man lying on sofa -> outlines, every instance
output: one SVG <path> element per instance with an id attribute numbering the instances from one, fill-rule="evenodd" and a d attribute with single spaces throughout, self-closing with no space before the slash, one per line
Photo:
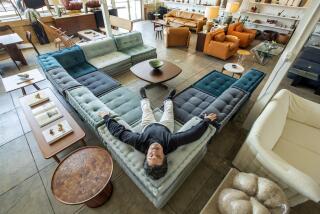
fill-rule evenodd
<path id="1" fill-rule="evenodd" d="M 183 132 L 173 133 L 174 129 L 174 123 L 173 104 L 172 99 L 176 91 L 172 90 L 164 101 L 164 112 L 160 121 L 156 121 L 144 88 L 140 88 L 140 93 L 142 98 L 141 102 L 142 114 L 142 119 L 141 123 L 142 127 L 142 133 L 135 133 L 125 128 L 125 127 L 109 116 L 107 112 L 99 112 L 100 116 L 104 118 L 107 127 L 111 134 L 123 142 L 132 146 L 141 152 L 146 154 L 146 158 L 144 162 L 144 168 L 147 175 L 154 179 L 158 179 L 164 176 L 167 171 L 167 162 L 166 155 L 181 146 L 195 141 L 203 135 L 210 123 L 216 120 L 216 114 L 210 113 L 212 114 L 205 115 L 203 120 L 195 126 L 188 130 Z"/>

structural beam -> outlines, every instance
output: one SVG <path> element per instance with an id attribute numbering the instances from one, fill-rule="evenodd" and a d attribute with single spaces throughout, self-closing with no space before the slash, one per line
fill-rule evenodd
<path id="1" fill-rule="evenodd" d="M 286 75 L 293 62 L 301 50 L 311 34 L 314 30 L 317 23 L 320 18 L 320 0 L 309 0 L 307 7 L 304 12 L 304 15 L 298 25 L 285 49 L 279 59 L 262 90 L 257 99 L 253 107 L 249 113 L 247 118 L 242 127 L 249 130 L 253 124 L 256 119 L 273 96 L 277 90 L 281 82 Z"/>
<path id="2" fill-rule="evenodd" d="M 109 37 L 113 37 L 111 26 L 110 18 L 107 2 L 107 0 L 100 0 L 100 2 L 102 10 L 103 18 L 106 31 L 106 33 Z"/>

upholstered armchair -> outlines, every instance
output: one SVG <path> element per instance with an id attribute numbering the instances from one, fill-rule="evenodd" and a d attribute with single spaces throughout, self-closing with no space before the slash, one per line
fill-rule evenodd
<path id="1" fill-rule="evenodd" d="M 87 7 L 90 8 L 96 8 L 100 7 L 100 3 L 99 0 L 89 0 L 86 4 Z"/>
<path id="2" fill-rule="evenodd" d="M 257 119 L 252 127 L 248 136 L 239 152 L 233 162 L 236 167 L 242 171 L 249 172 L 253 172 L 261 176 L 270 178 L 278 183 L 286 193 L 291 207 L 299 204 L 309 199 L 315 202 L 320 202 L 320 172 L 319 168 L 320 158 L 320 146 L 319 142 L 320 136 L 320 104 L 305 99 L 294 94 L 287 90 L 283 89 L 278 92 L 269 103 Z"/>
<path id="3" fill-rule="evenodd" d="M 189 45 L 189 44 L 191 33 L 188 27 L 182 27 L 176 28 L 170 27 L 166 29 L 165 35 L 165 39 L 166 47 L 170 47 L 183 46 L 188 47 Z"/>
<path id="4" fill-rule="evenodd" d="M 234 23 L 229 25 L 227 34 L 230 35 L 236 36 L 240 39 L 240 43 L 239 46 L 243 48 L 244 48 L 250 45 L 251 43 L 255 38 L 256 34 L 256 30 L 252 29 L 246 29 L 243 24 L 244 23 L 239 22 L 238 23 Z"/>
<path id="5" fill-rule="evenodd" d="M 225 60 L 234 55 L 237 51 L 239 47 L 239 40 L 237 37 L 230 35 L 225 35 L 224 31 L 223 29 L 219 29 L 212 32 L 207 33 L 204 46 L 204 53 L 221 59 Z"/>
<path id="6" fill-rule="evenodd" d="M 66 10 L 80 10 L 82 9 L 82 5 L 83 5 L 82 1 L 78 1 L 74 0 L 73 1 L 67 0 L 60 0 L 63 5 L 64 6 Z"/>

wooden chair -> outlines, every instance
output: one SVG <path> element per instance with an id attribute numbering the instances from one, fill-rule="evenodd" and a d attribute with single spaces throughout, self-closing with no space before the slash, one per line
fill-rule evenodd
<path id="1" fill-rule="evenodd" d="M 20 69 L 17 63 L 16 64 L 16 60 L 15 62 L 8 53 L 6 47 L 7 46 L 5 46 L 0 43 L 0 61 L 5 61 L 3 60 L 11 59 L 14 63 L 18 69 L 19 71 Z"/>
<path id="2" fill-rule="evenodd" d="M 54 41 L 55 47 L 58 47 L 60 51 L 61 46 L 61 42 L 65 47 L 70 47 L 74 45 L 75 45 L 75 43 L 72 39 L 72 37 L 67 36 L 64 31 L 60 30 L 62 29 L 57 29 L 56 27 L 47 25 L 48 24 L 44 24 L 42 21 L 38 20 L 38 21 L 43 27 L 46 33 L 50 36 L 54 38 L 55 38 Z"/>

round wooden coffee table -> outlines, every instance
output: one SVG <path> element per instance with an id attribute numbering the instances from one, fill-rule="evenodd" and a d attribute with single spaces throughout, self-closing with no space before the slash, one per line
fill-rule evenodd
<path id="1" fill-rule="evenodd" d="M 240 64 L 234 63 L 226 63 L 223 68 L 224 69 L 232 73 L 232 78 L 234 75 L 235 74 L 236 74 L 240 76 L 241 77 L 244 71 L 243 65 L 242 67 Z"/>
<path id="2" fill-rule="evenodd" d="M 130 68 L 130 69 L 134 75 L 141 79 L 150 83 L 150 84 L 146 86 L 146 88 L 157 85 L 167 88 L 167 86 L 163 85 L 163 83 L 174 78 L 179 75 L 182 71 L 182 69 L 176 65 L 170 62 L 163 60 L 161 60 L 165 63 L 158 69 L 155 69 L 148 64 L 150 60 L 146 60 L 137 64 Z"/>
<path id="3" fill-rule="evenodd" d="M 110 180 L 113 169 L 113 164 L 112 159 L 108 152 L 104 148 L 98 147 L 82 147 L 69 155 L 58 165 L 52 177 L 51 189 L 56 199 L 63 203 L 71 205 L 79 204 L 83 203 L 92 208 L 103 205 L 111 196 L 113 188 Z"/>

